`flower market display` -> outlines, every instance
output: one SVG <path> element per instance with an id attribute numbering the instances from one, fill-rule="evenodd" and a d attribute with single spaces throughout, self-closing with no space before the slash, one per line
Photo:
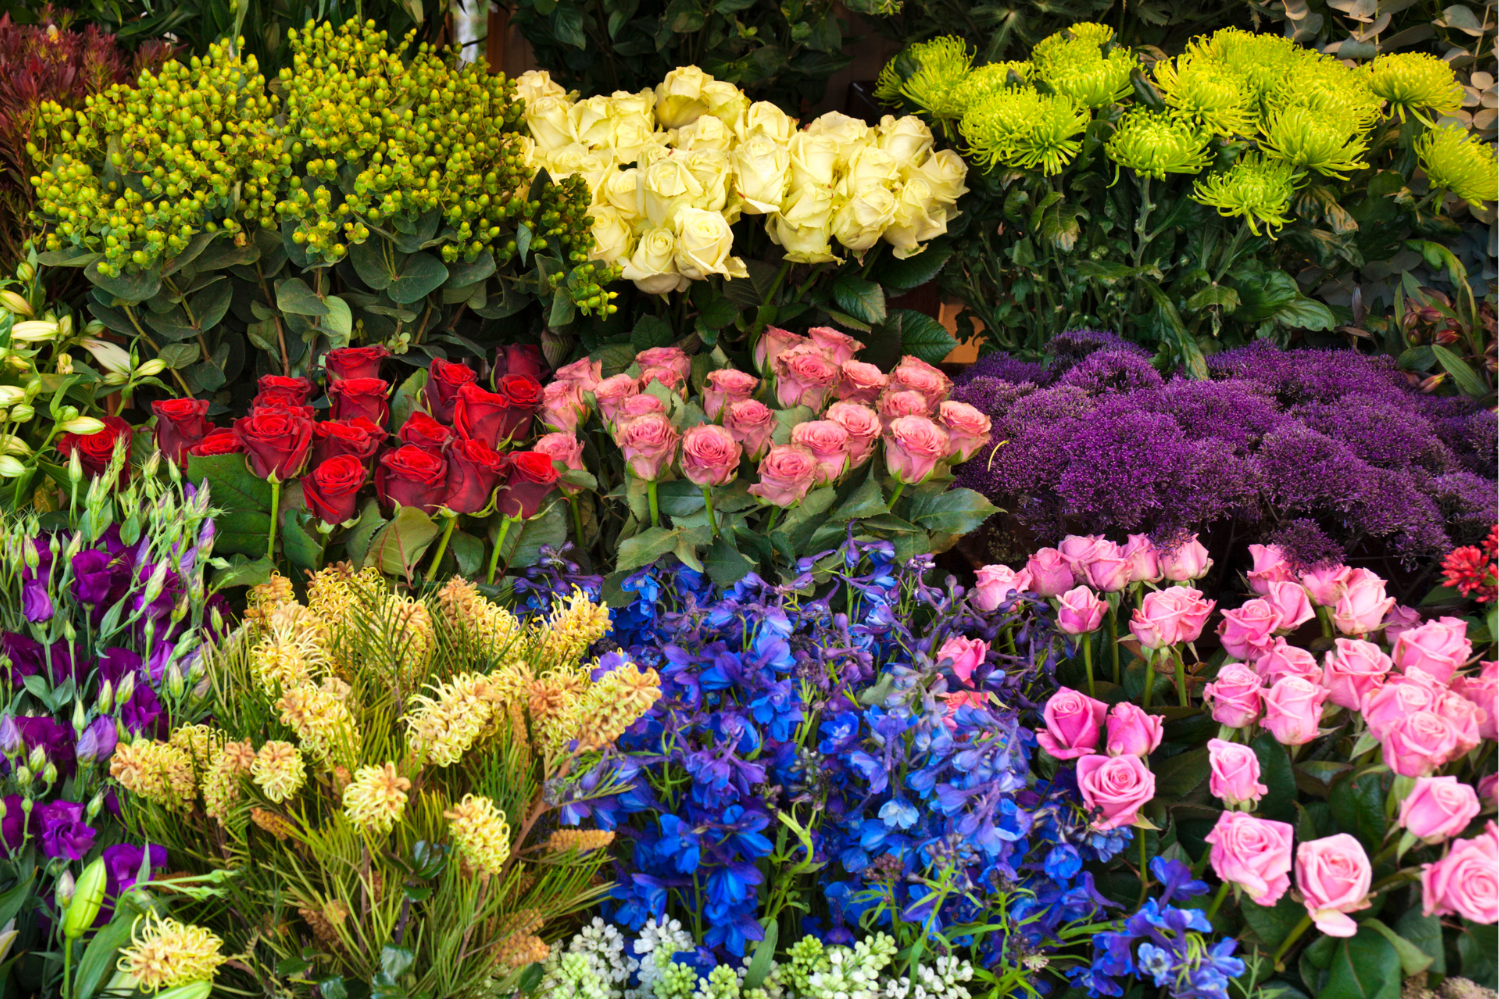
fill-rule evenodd
<path id="1" fill-rule="evenodd" d="M 938 12 L 869 86 L 791 103 L 789 81 L 825 78 L 852 58 L 828 6 L 528 4 L 519 19 L 541 65 L 513 81 L 471 58 L 475 40 L 423 3 L 278 28 L 294 12 L 132 6 L 0 18 L 0 136 L 25 216 L 0 251 L 0 994 L 28 999 L 494 999 L 1493 999 L 1499 979 L 1499 532 L 1492 255 L 1477 235 L 1496 209 L 1489 85 L 1464 46 L 1430 52 L 1417 13 L 1386 11 L 1364 40 L 1310 48 L 1230 12 L 1123 11 L 1115 29 L 1052 10 L 1009 14 L 986 40 L 941 33 L 997 14 L 988 2 Z M 1480 52 L 1493 27 L 1459 4 L 1431 28 Z M 916 30 L 917 8 L 860 3 L 881 33 Z"/>

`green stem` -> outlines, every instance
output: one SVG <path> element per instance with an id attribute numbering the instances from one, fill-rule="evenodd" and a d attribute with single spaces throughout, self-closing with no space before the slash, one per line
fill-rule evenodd
<path id="1" fill-rule="evenodd" d="M 1113 682 L 1117 685 L 1121 685 L 1120 658 L 1119 660 L 1117 615 L 1112 605 L 1108 613 L 1110 646 L 1111 650 Z"/>
<path id="2" fill-rule="evenodd" d="M 64 951 L 64 962 L 63 995 L 64 999 L 71 999 L 73 992 L 71 974 L 71 967 L 72 947 L 74 942 L 72 938 L 64 936 L 62 943 Z"/>
<path id="3" fill-rule="evenodd" d="M 453 515 L 446 518 L 446 524 L 434 557 L 430 565 L 429 581 L 434 580 L 438 572 L 442 559 L 446 551 L 458 517 Z"/>
<path id="4" fill-rule="evenodd" d="M 273 475 L 270 480 L 272 491 L 267 557 L 274 566 L 275 560 L 276 543 L 278 524 L 278 518 L 281 484 L 278 478 Z"/>
<path id="5" fill-rule="evenodd" d="M 504 516 L 501 525 L 488 568 L 486 583 L 493 586 L 500 557 L 506 537 L 514 519 L 508 516 Z"/>
<path id="6" fill-rule="evenodd" d="M 716 538 L 720 534 L 714 510 L 710 488 L 706 486 L 702 486 L 702 492 L 705 503 L 707 516 L 712 530 L 712 535 Z"/>
<path id="7" fill-rule="evenodd" d="M 887 504 L 889 508 L 893 511 L 895 505 L 907 484 L 903 482 L 898 482 L 895 490 Z"/>
<path id="8" fill-rule="evenodd" d="M 1145 830 L 1138 828 L 1135 832 L 1139 839 L 1140 849 L 1140 867 L 1141 889 L 1137 907 L 1143 906 L 1147 898 L 1150 884 Z"/>
<path id="9" fill-rule="evenodd" d="M 1305 932 L 1311 925 L 1311 918 L 1309 914 L 1303 916 L 1290 933 L 1283 941 L 1272 958 L 1272 963 L 1277 971 L 1283 970 L 1282 959 L 1292 946 Z"/>
<path id="10" fill-rule="evenodd" d="M 1210 905 L 1206 912 L 1206 916 L 1210 920 L 1217 914 L 1229 891 L 1230 887 L 1230 883 L 1225 881 L 1221 884 Z"/>
<path id="11" fill-rule="evenodd" d="M 1089 697 L 1096 695 L 1091 647 L 1093 637 L 1091 633 L 1079 637 L 1082 648 L 1087 680 Z"/>
<path id="12" fill-rule="evenodd" d="M 651 521 L 652 527 L 659 527 L 660 525 L 658 498 L 657 491 L 658 486 L 657 481 L 653 480 L 648 483 L 648 495 Z"/>
<path id="13" fill-rule="evenodd" d="M 1172 651 L 1175 660 L 1176 680 L 1179 693 L 1180 704 L 1185 707 L 1190 705 L 1184 659 L 1179 648 L 1173 647 Z"/>
<path id="14" fill-rule="evenodd" d="M 1148 709 L 1151 705 L 1155 675 L 1155 670 L 1153 661 L 1147 659 L 1145 663 L 1146 668 L 1142 701 L 1142 708 Z"/>

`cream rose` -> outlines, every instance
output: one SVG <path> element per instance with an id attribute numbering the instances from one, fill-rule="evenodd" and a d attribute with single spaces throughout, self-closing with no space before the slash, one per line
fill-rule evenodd
<path id="1" fill-rule="evenodd" d="M 639 217 L 638 188 L 641 171 L 635 168 L 628 169 L 607 174 L 601 182 L 595 199 L 600 205 L 610 207 L 618 211 L 623 219 L 632 222 Z"/>
<path id="2" fill-rule="evenodd" d="M 910 176 L 919 176 L 927 183 L 935 200 L 940 204 L 953 205 L 968 189 L 965 184 L 967 165 L 954 150 L 946 149 L 939 151 L 910 173 Z"/>
<path id="3" fill-rule="evenodd" d="M 637 212 L 649 220 L 655 226 L 671 226 L 678 212 L 697 203 L 705 193 L 701 184 L 682 161 L 673 157 L 665 157 L 650 165 L 640 176 L 637 192 Z"/>
<path id="4" fill-rule="evenodd" d="M 787 200 L 781 212 L 772 215 L 766 227 L 771 239 L 786 250 L 786 258 L 794 262 L 817 263 L 836 259 L 831 249 L 830 236 L 831 215 L 833 204 L 831 191 L 826 186 L 808 185 L 793 192 Z"/>
<path id="5" fill-rule="evenodd" d="M 730 161 L 735 174 L 735 194 L 743 203 L 743 211 L 748 214 L 767 214 L 779 211 L 784 200 L 790 177 L 790 154 L 784 146 L 764 134 L 755 134 L 730 154 Z"/>
<path id="6" fill-rule="evenodd" d="M 575 140 L 591 148 L 596 148 L 608 144 L 612 129 L 611 122 L 611 100 L 603 96 L 594 96 L 573 104 L 568 113 L 571 131 Z"/>
<path id="7" fill-rule="evenodd" d="M 795 134 L 787 145 L 791 160 L 791 185 L 793 189 L 809 185 L 820 185 L 829 187 L 833 185 L 839 160 L 839 146 L 832 137 L 815 135 L 804 131 Z"/>
<path id="8" fill-rule="evenodd" d="M 610 109 L 610 117 L 618 121 L 629 120 L 639 120 L 650 130 L 654 130 L 655 124 L 654 108 L 655 94 L 650 87 L 638 92 L 616 91 L 609 97 Z"/>
<path id="9" fill-rule="evenodd" d="M 664 294 L 685 289 L 689 280 L 680 274 L 675 263 L 676 240 L 672 232 L 665 228 L 655 228 L 642 235 L 632 255 L 622 268 L 621 277 L 634 282 L 637 288 L 646 294 Z"/>
<path id="10" fill-rule="evenodd" d="M 541 154 L 546 155 L 574 142 L 569 116 L 570 104 L 563 98 L 555 96 L 542 96 L 533 101 L 528 101 L 524 113 L 524 118 Z"/>
<path id="11" fill-rule="evenodd" d="M 731 278 L 743 278 L 748 276 L 743 260 L 730 255 L 734 238 L 729 224 L 721 213 L 691 208 L 685 208 L 679 214 L 675 261 L 679 272 L 689 280 L 705 280 L 711 273 Z"/>
<path id="12" fill-rule="evenodd" d="M 515 80 L 517 96 L 523 98 L 528 106 L 543 97 L 566 97 L 566 90 L 552 80 L 547 70 L 531 70 L 523 73 Z"/>
<path id="13" fill-rule="evenodd" d="M 668 72 L 660 85 L 655 88 L 655 113 L 658 124 L 664 129 L 671 129 L 690 124 L 708 110 L 708 104 L 702 93 L 704 85 L 713 82 L 713 78 L 695 66 L 678 67 Z"/>
<path id="14" fill-rule="evenodd" d="M 750 104 L 749 99 L 737 86 L 726 81 L 717 81 L 710 78 L 710 82 L 703 85 L 701 95 L 709 113 L 731 128 L 736 125 L 743 116 Z"/>
<path id="15" fill-rule="evenodd" d="M 921 178 L 913 177 L 904 184 L 900 193 L 894 219 L 884 232 L 884 239 L 895 248 L 894 255 L 900 260 L 921 252 L 924 242 L 947 231 L 947 211 L 935 202 L 929 185 Z"/>
<path id="16" fill-rule="evenodd" d="M 723 122 L 711 115 L 704 115 L 691 124 L 677 129 L 675 133 L 674 144 L 678 149 L 689 150 L 712 150 L 726 153 L 733 141 L 733 134 Z"/>
<path id="17" fill-rule="evenodd" d="M 917 117 L 908 115 L 898 119 L 891 115 L 885 115 L 876 130 L 879 148 L 890 155 L 903 166 L 915 168 L 924 162 L 933 145 L 933 135 L 928 126 Z"/>
<path id="18" fill-rule="evenodd" d="M 870 127 L 864 121 L 833 110 L 815 119 L 806 127 L 806 132 L 811 135 L 826 136 L 851 155 L 855 148 L 868 142 L 872 134 Z"/>
<path id="19" fill-rule="evenodd" d="M 593 218 L 592 233 L 596 244 L 589 257 L 613 265 L 622 259 L 629 260 L 633 246 L 633 233 L 629 222 L 616 210 L 610 207 L 596 205 L 590 209 L 589 215 Z"/>
<path id="20" fill-rule="evenodd" d="M 591 153 L 588 147 L 580 143 L 573 142 L 546 152 L 542 158 L 543 165 L 553 177 L 559 179 L 568 175 L 582 172 L 583 159 Z"/>
<path id="21" fill-rule="evenodd" d="M 608 144 L 620 162 L 627 163 L 638 161 L 644 148 L 656 142 L 656 134 L 650 125 L 633 117 L 621 119 L 617 119 L 613 122 Z"/>
<path id="22" fill-rule="evenodd" d="M 891 192 L 882 186 L 875 184 L 864 189 L 837 208 L 832 223 L 832 233 L 844 247 L 861 255 L 877 242 L 894 217 L 897 209 L 897 200 Z"/>
<path id="23" fill-rule="evenodd" d="M 839 186 L 845 192 L 851 194 L 875 185 L 894 187 L 900 180 L 900 164 L 889 154 L 873 146 L 867 146 L 859 149 L 848 162 Z"/>
<path id="24" fill-rule="evenodd" d="M 746 142 L 755 135 L 760 135 L 782 146 L 788 143 L 797 130 L 797 122 L 773 103 L 761 101 L 750 105 L 743 118 L 736 128 L 736 132 L 741 143 Z"/>
<path id="25" fill-rule="evenodd" d="M 693 200 L 693 206 L 711 211 L 723 211 L 727 203 L 729 191 L 730 167 L 727 153 L 714 149 L 695 149 L 680 155 L 682 162 L 702 188 L 702 194 Z"/>

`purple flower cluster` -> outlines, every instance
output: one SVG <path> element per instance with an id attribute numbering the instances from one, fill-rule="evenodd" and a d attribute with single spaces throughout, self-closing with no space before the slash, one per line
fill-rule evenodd
<path id="1" fill-rule="evenodd" d="M 1462 397 L 1431 397 L 1412 390 L 1389 358 L 1364 356 L 1352 351 L 1281 350 L 1263 342 L 1210 357 L 1208 381 L 1161 377 L 1143 351 L 1107 333 L 1080 330 L 1054 340 L 1052 362 L 1046 367 L 995 354 L 978 361 L 961 379 L 953 397 L 990 415 L 999 449 L 960 467 L 959 483 L 989 496 L 1045 545 L 1071 533 L 1148 533 L 1162 546 L 1221 522 L 1233 522 L 1241 541 L 1275 542 L 1308 565 L 1375 546 L 1406 560 L 1438 554 L 1482 538 L 1496 519 L 1495 414 Z"/>

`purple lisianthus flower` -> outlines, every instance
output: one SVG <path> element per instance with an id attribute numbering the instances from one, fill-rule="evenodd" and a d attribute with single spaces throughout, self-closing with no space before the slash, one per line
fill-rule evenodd
<path id="1" fill-rule="evenodd" d="M 50 620 L 54 615 L 54 607 L 46 583 L 39 581 L 23 582 L 22 593 L 22 609 L 27 622 L 40 623 Z"/>
<path id="2" fill-rule="evenodd" d="M 0 632 L 0 659 L 7 663 L 6 669 L 8 677 L 12 686 L 18 688 L 22 686 L 25 677 L 40 673 L 44 661 L 41 644 L 28 637 L 14 632 Z"/>
<path id="3" fill-rule="evenodd" d="M 140 655 L 132 650 L 120 647 L 109 647 L 104 650 L 98 665 L 99 677 L 101 681 L 107 681 L 117 686 L 126 674 L 133 674 L 139 676 L 142 668 L 142 660 Z"/>
<path id="4" fill-rule="evenodd" d="M 97 718 L 86 727 L 76 744 L 76 758 L 82 762 L 91 762 L 97 760 L 106 760 L 112 755 L 117 744 L 118 738 L 114 720 L 108 716 L 102 716 Z"/>
<path id="5" fill-rule="evenodd" d="M 80 803 L 64 801 L 53 801 L 38 806 L 35 810 L 43 852 L 53 858 L 64 857 L 71 860 L 81 860 L 92 846 L 97 832 L 83 821 L 84 806 Z"/>
<path id="6" fill-rule="evenodd" d="M 73 775 L 75 765 L 72 734 L 70 729 L 49 717 L 41 716 L 22 716 L 15 719 L 26 752 L 41 746 L 49 761 L 57 767 L 60 774 L 65 777 Z"/>
<path id="7" fill-rule="evenodd" d="M 121 555 L 115 555 L 106 550 L 90 549 L 76 554 L 72 560 L 74 579 L 72 585 L 73 594 L 80 603 L 107 607 L 122 597 L 129 584 L 131 574 L 129 561 Z"/>
<path id="8" fill-rule="evenodd" d="M 168 662 L 174 650 L 174 644 L 162 641 L 155 644 L 147 664 L 152 683 L 159 685 Z M 183 667 L 179 666 L 179 670 L 183 670 Z"/>
<path id="9" fill-rule="evenodd" d="M 47 648 L 45 654 L 49 660 L 50 672 L 54 686 L 63 684 L 70 678 L 81 688 L 92 669 L 92 663 L 87 657 L 79 655 L 69 642 L 60 640 L 52 643 Z"/>
<path id="10" fill-rule="evenodd" d="M 123 843 L 106 848 L 102 853 L 107 875 L 107 895 L 117 897 L 131 890 L 137 883 L 143 861 L 146 857 L 147 850 L 133 844 Z M 165 847 L 152 843 L 149 847 L 149 867 L 152 871 L 164 868 L 168 862 L 168 855 Z"/>
<path id="11" fill-rule="evenodd" d="M 161 704 L 154 691 L 147 684 L 141 683 L 136 685 L 130 701 L 121 706 L 119 718 L 131 735 L 149 734 L 165 736 L 166 719 Z"/>
<path id="12" fill-rule="evenodd" d="M 4 819 L 0 821 L 0 837 L 7 851 L 13 851 L 20 848 L 24 840 L 27 815 L 23 808 L 23 800 L 20 795 L 7 795 L 3 800 L 5 811 Z"/>

